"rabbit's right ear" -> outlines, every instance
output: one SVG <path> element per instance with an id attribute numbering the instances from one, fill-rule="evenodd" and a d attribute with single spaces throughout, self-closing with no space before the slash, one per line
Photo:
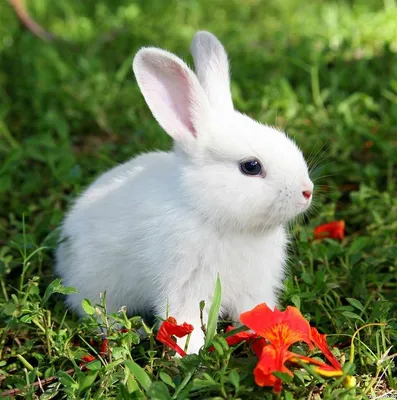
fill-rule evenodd
<path id="1" fill-rule="evenodd" d="M 191 46 L 191 50 L 193 57 L 197 76 L 207 95 L 212 107 L 220 112 L 225 111 L 230 111 L 234 110 L 230 88 L 230 75 L 228 57 L 226 52 L 220 41 L 212 33 L 205 31 L 198 31 L 194 37 Z"/>
<path id="2" fill-rule="evenodd" d="M 207 97 L 196 76 L 183 61 L 170 52 L 155 48 L 142 48 L 136 55 L 133 62 L 133 69 L 140 89 L 153 115 L 164 130 L 175 140 L 190 140 L 197 137 L 199 131 L 205 131 L 204 124 L 208 121 L 211 110 Z"/>

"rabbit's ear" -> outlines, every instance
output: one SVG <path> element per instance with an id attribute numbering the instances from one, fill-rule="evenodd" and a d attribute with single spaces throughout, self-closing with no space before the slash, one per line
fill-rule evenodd
<path id="1" fill-rule="evenodd" d="M 223 46 L 217 38 L 209 32 L 203 31 L 198 31 L 194 37 L 191 46 L 191 50 L 193 57 L 197 76 L 207 95 L 212 107 L 219 111 L 228 111 L 233 110 L 233 104 L 230 89 L 229 63 L 227 54 Z"/>
<path id="2" fill-rule="evenodd" d="M 164 130 L 175 140 L 194 139 L 203 128 L 203 123 L 209 119 L 210 107 L 208 99 L 195 74 L 183 61 L 170 52 L 155 48 L 142 48 L 136 55 L 133 62 L 133 69 L 140 89 L 153 115 Z"/>

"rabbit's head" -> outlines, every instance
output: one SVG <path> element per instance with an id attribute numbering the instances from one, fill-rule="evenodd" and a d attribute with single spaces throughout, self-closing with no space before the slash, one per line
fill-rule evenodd
<path id="1" fill-rule="evenodd" d="M 180 192 L 174 194 L 197 210 L 202 217 L 224 227 L 236 227 L 242 229 L 266 229 L 285 223 L 308 209 L 312 201 L 313 184 L 310 180 L 306 163 L 301 152 L 295 143 L 282 132 L 253 120 L 234 109 L 231 95 L 228 57 L 222 45 L 215 36 L 207 32 L 197 32 L 193 40 L 192 49 L 196 74 L 180 59 L 170 52 L 155 48 L 143 48 L 137 54 L 133 63 L 133 69 L 144 98 L 157 121 L 174 140 L 178 162 L 175 173 L 180 181 Z"/>

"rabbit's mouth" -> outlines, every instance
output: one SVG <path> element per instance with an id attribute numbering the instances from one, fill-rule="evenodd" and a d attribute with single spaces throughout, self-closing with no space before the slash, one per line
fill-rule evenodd
<path id="1" fill-rule="evenodd" d="M 305 211 L 310 208 L 312 201 L 310 200 L 306 202 L 299 202 L 298 205 L 298 209 L 301 211 Z"/>

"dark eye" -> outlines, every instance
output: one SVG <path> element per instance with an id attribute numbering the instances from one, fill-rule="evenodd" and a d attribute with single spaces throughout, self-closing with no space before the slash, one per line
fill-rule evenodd
<path id="1" fill-rule="evenodd" d="M 262 171 L 262 166 L 258 160 L 254 159 L 250 160 L 246 160 L 241 162 L 240 165 L 240 169 L 243 174 L 255 176 L 253 175 L 260 175 Z"/>

